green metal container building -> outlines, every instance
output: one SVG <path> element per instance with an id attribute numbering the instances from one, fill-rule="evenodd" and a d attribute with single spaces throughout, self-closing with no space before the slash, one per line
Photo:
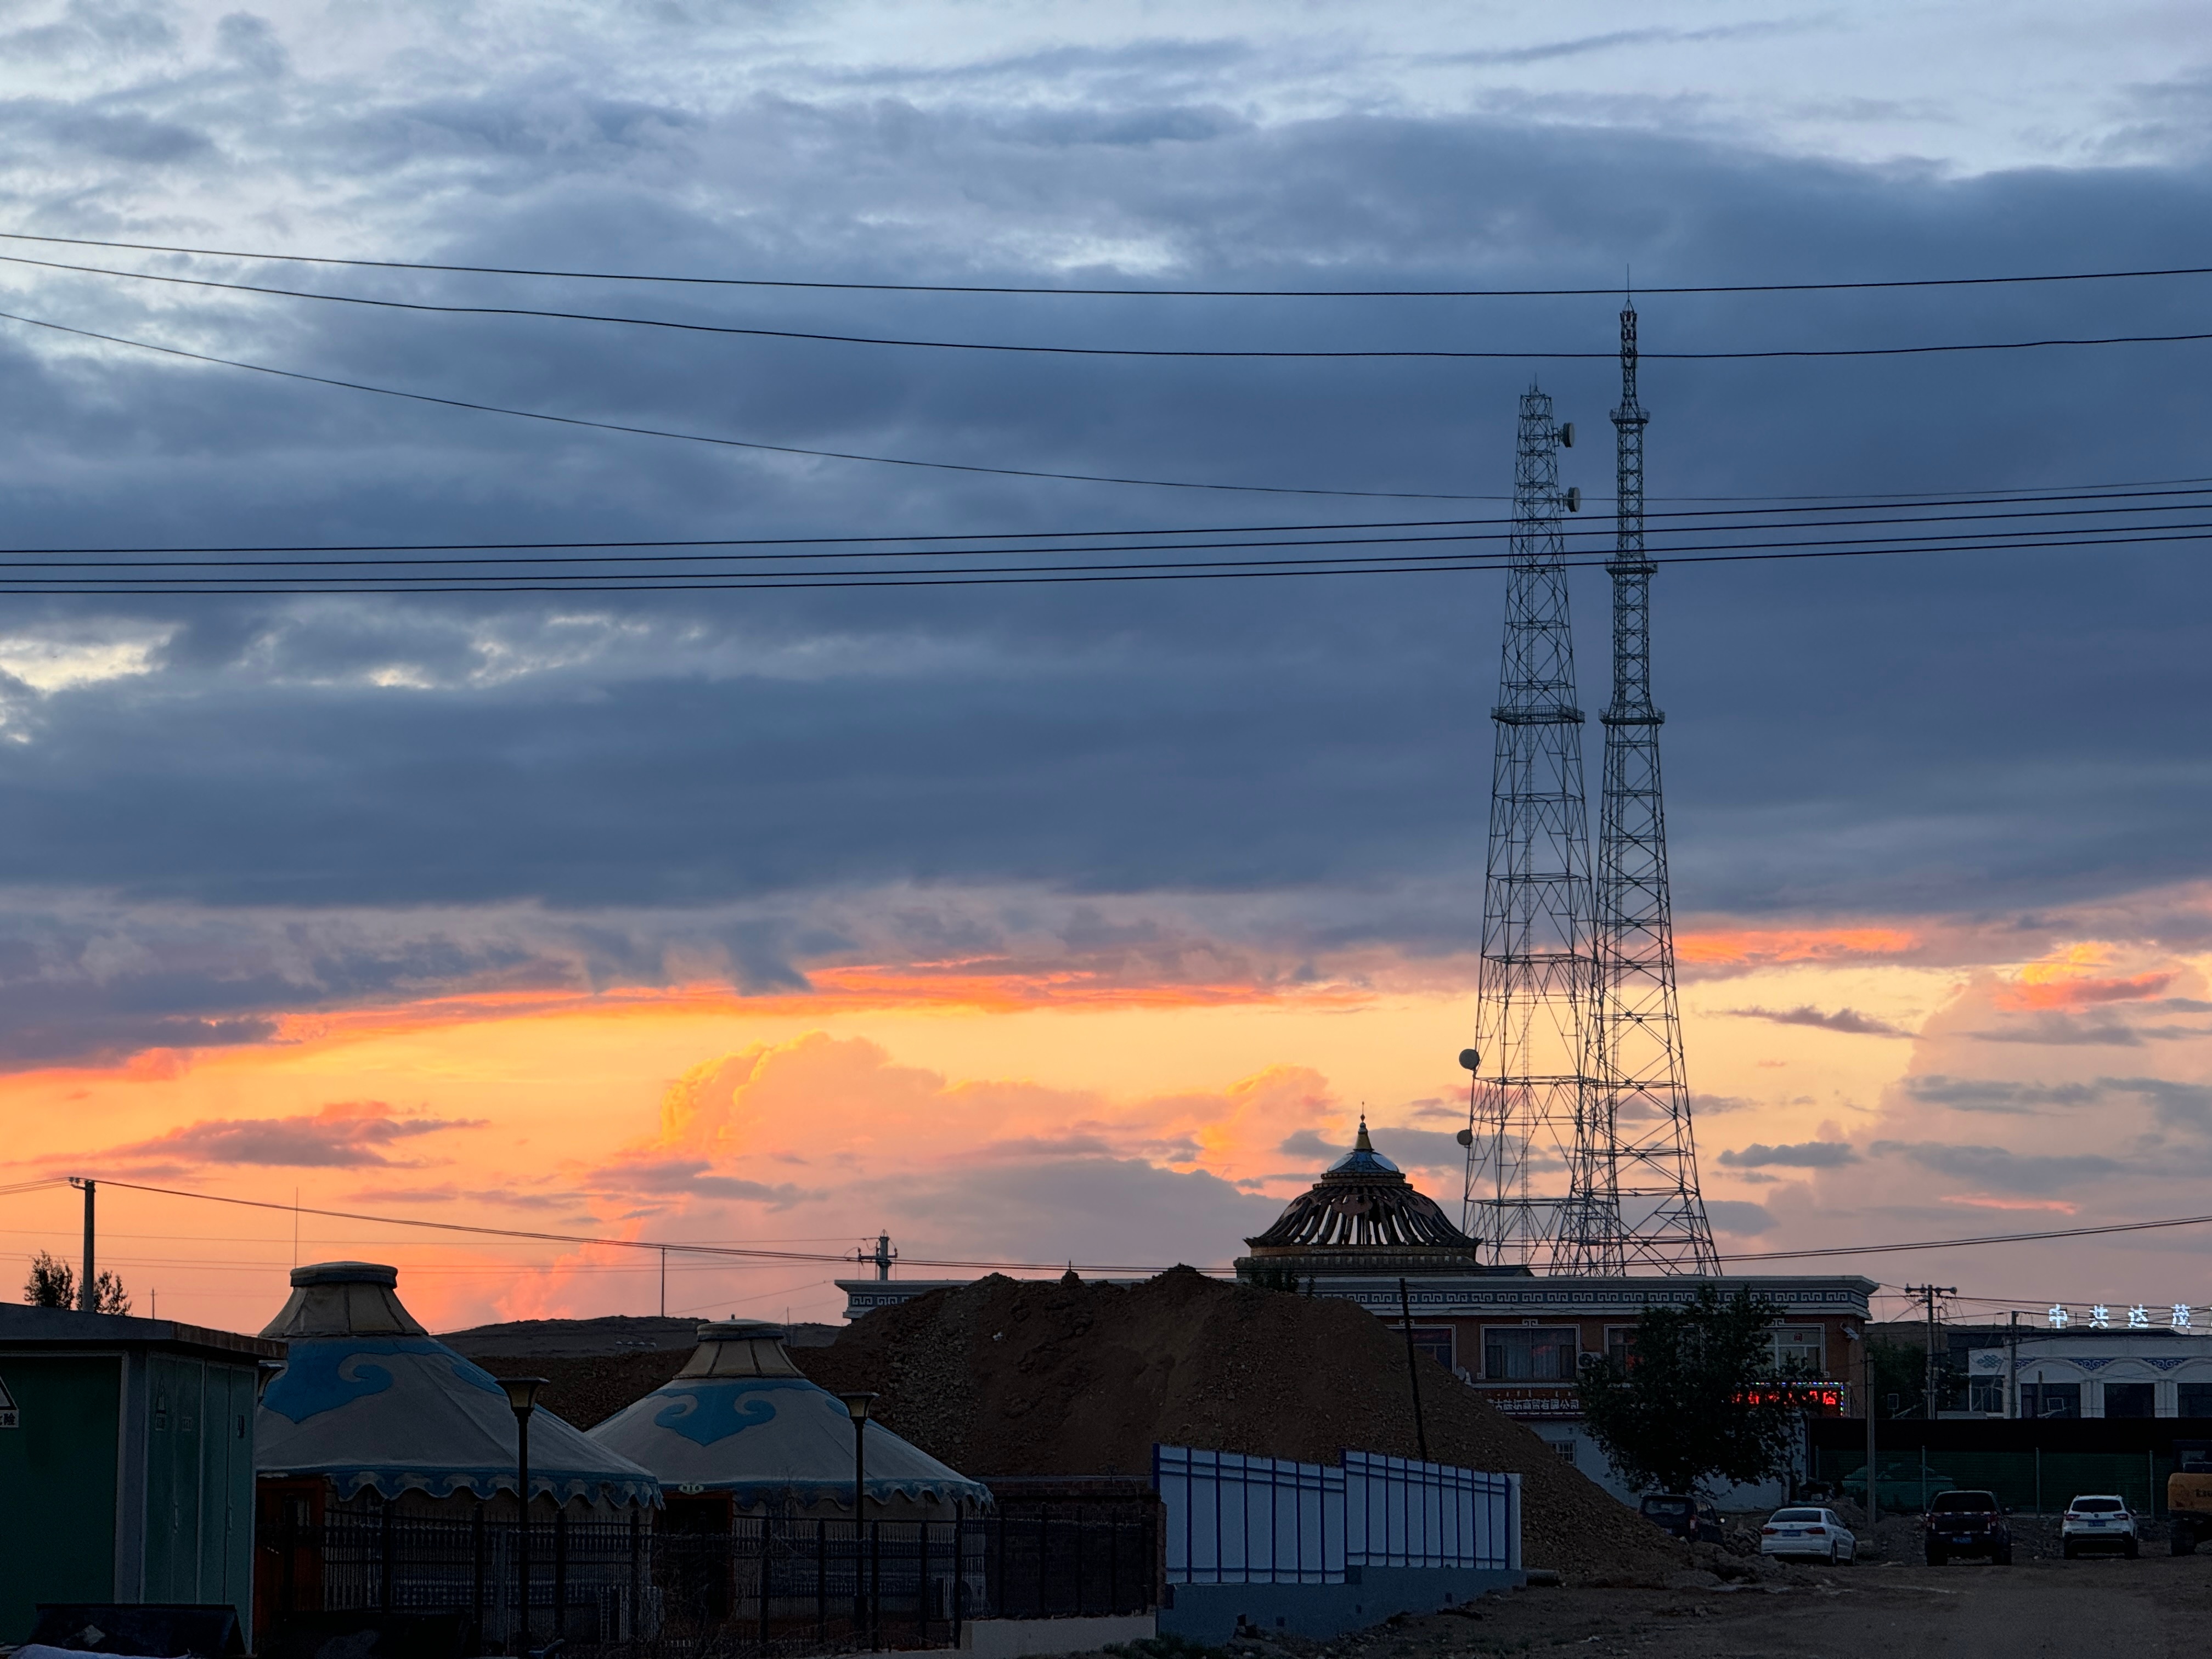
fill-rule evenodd
<path id="1" fill-rule="evenodd" d="M 262 1362 L 283 1359 L 283 1343 L 162 1321 L 0 1304 L 0 1510 L 10 1517 L 0 1559 L 0 1645 L 25 1641 L 40 1602 L 230 1604 L 245 1628 L 252 1614 L 255 1408 Z"/>

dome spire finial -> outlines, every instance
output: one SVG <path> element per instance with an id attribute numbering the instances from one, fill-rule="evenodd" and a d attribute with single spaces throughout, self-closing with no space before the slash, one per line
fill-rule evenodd
<path id="1" fill-rule="evenodd" d="M 1372 1152 L 1374 1149 L 1370 1137 L 1365 1115 L 1362 1111 L 1355 1146 L 1355 1151 Z"/>

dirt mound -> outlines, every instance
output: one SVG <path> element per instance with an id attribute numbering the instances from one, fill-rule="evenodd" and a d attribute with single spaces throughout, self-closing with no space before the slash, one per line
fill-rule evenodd
<path id="1" fill-rule="evenodd" d="M 1180 1268 L 1132 1287 L 991 1278 L 866 1315 L 830 1346 L 793 1354 L 810 1376 L 831 1390 L 873 1389 L 886 1425 L 964 1474 L 991 1475 L 1147 1474 L 1155 1442 L 1333 1464 L 1346 1448 L 1413 1457 L 1417 1448 L 1403 1339 L 1352 1302 L 1254 1290 Z M 1523 1475 L 1525 1559 L 1574 1575 L 1649 1580 L 1686 1565 L 1687 1555 L 1429 1358 L 1419 1360 L 1429 1456 L 1437 1462 Z"/>
<path id="2" fill-rule="evenodd" d="M 544 1376 L 549 1384 L 538 1395 L 539 1405 L 578 1429 L 588 1429 L 672 1379 L 691 1354 L 691 1346 L 613 1356 L 577 1357 L 477 1354 L 471 1357 L 494 1376 Z"/>

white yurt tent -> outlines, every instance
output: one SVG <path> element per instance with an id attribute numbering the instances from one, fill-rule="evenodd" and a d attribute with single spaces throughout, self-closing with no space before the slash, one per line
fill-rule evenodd
<path id="1" fill-rule="evenodd" d="M 257 1421 L 256 1465 L 264 1485 L 321 1482 L 331 1501 L 346 1509 L 395 1500 L 400 1513 L 434 1517 L 485 1499 L 491 1517 L 514 1519 L 517 1482 L 518 1425 L 505 1391 L 488 1372 L 428 1334 L 398 1301 L 392 1266 L 333 1261 L 293 1269 L 291 1298 L 263 1334 L 288 1343 L 288 1362 L 264 1389 Z M 531 1416 L 529 1463 L 534 1520 L 562 1511 L 578 1520 L 613 1521 L 659 1503 L 659 1483 L 646 1470 L 540 1407 Z"/>
<path id="2" fill-rule="evenodd" d="M 824 1520 L 853 1517 L 855 1432 L 846 1405 L 801 1374 L 786 1351 L 782 1328 L 758 1322 L 733 1321 L 700 1326 L 697 1348 L 678 1377 L 590 1431 L 592 1440 L 652 1471 L 678 1505 L 716 1498 L 737 1512 Z M 875 1421 L 864 1430 L 864 1520 L 949 1521 L 988 1509 L 992 1502 L 989 1488 L 939 1462 Z"/>

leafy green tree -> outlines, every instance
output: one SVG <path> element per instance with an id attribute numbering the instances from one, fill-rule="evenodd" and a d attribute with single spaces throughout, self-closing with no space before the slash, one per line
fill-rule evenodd
<path id="1" fill-rule="evenodd" d="M 76 1279 L 73 1267 L 42 1250 L 34 1256 L 23 1292 L 25 1301 L 32 1305 L 52 1308 L 74 1308 L 77 1304 Z M 118 1276 L 112 1272 L 100 1272 L 94 1278 L 95 1310 L 105 1315 L 129 1314 L 132 1303 Z"/>
<path id="2" fill-rule="evenodd" d="M 1771 1478 L 1786 1468 L 1801 1407 L 1790 1385 L 1810 1379 L 1803 1367 L 1776 1365 L 1771 1331 L 1780 1309 L 1742 1289 L 1726 1297 L 1708 1285 L 1685 1306 L 1647 1308 L 1637 1323 L 1626 1355 L 1586 1358 L 1577 1379 L 1578 1401 L 1589 1430 L 1620 1474 L 1638 1486 L 1686 1493 L 1698 1492 L 1710 1481 L 1753 1483 Z"/>

